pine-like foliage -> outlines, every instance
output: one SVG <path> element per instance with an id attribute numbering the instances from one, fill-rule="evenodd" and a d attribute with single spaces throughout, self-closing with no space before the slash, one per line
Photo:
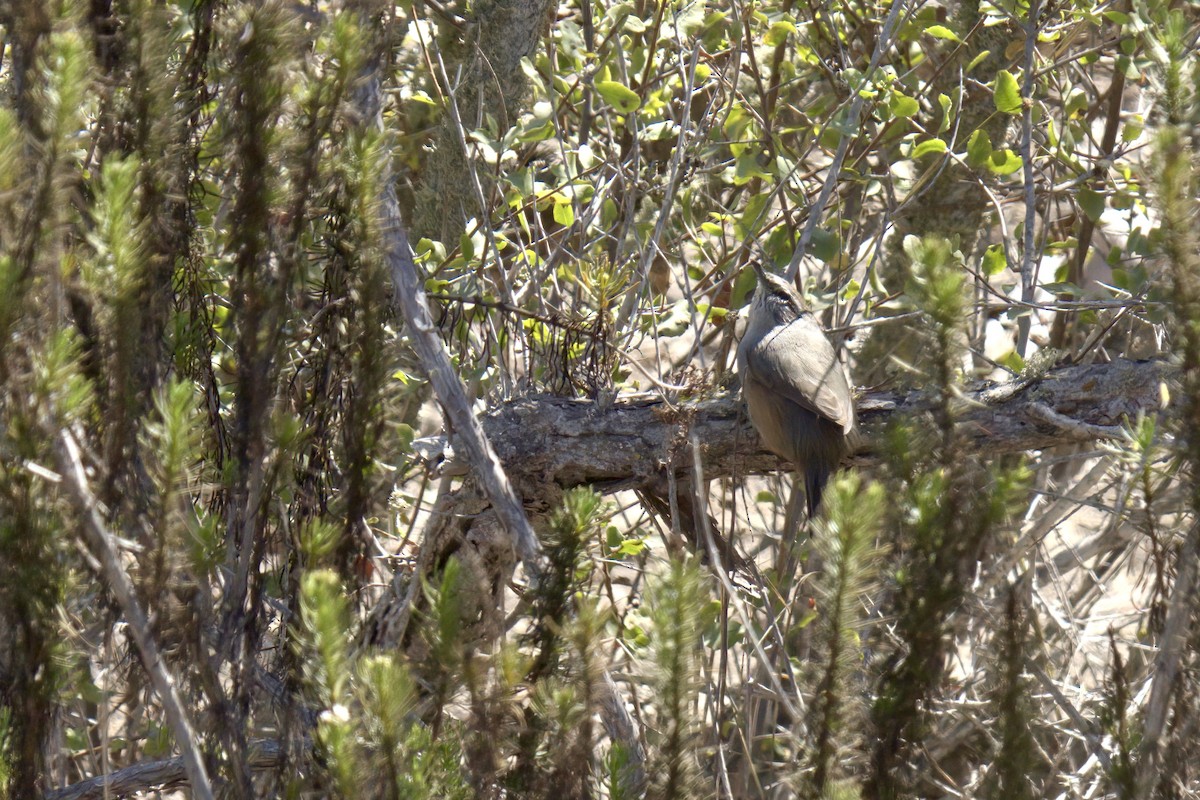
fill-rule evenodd
<path id="1" fill-rule="evenodd" d="M 340 582 L 332 570 L 316 570 L 305 575 L 302 591 L 302 631 L 298 631 L 297 645 L 307 672 L 304 683 L 318 713 L 315 745 L 324 768 L 318 783 L 328 795 L 344 798 L 466 798 L 471 796 L 452 737 L 438 737 L 435 730 L 418 719 L 418 689 L 407 667 L 390 654 L 353 655 L 347 622 L 348 607 Z M 452 619 L 458 612 L 452 583 L 443 583 L 434 604 L 440 619 L 438 657 L 452 663 L 457 631 Z M 440 690 L 444 695 L 455 686 L 456 674 L 450 673 Z M 448 571 L 452 582 L 457 571 L 452 567 Z M 295 781 L 290 792 L 302 785 Z"/>
<path id="2" fill-rule="evenodd" d="M 861 733 L 866 720 L 862 700 L 865 680 L 861 634 L 866 618 L 865 600 L 878 586 L 878 567 L 883 552 L 878 543 L 879 529 L 885 512 L 884 491 L 882 484 L 863 485 L 859 478 L 846 474 L 835 480 L 826 496 L 825 516 L 817 526 L 812 544 L 821 557 L 823 572 L 817 584 L 820 619 L 819 669 L 815 674 L 812 711 L 808 723 L 808 755 L 801 794 L 812 799 L 838 795 L 840 783 L 859 774 L 853 753 L 861 748 Z"/>
<path id="3" fill-rule="evenodd" d="M 1032 726 L 1035 722 L 1030 696 L 1033 686 L 1026 669 L 1026 659 L 1031 658 L 1033 622 L 1021 596 L 1021 587 L 1014 587 L 1008 591 L 1003 610 L 1003 616 L 995 647 L 997 684 L 993 690 L 992 704 L 999 731 L 999 743 L 984 787 L 988 796 L 997 800 L 1008 798 L 1019 800 L 1035 797 L 1039 766 Z"/>
<path id="4" fill-rule="evenodd" d="M 904 243 L 915 269 L 907 292 L 928 320 L 926 335 L 928 375 L 936 399 L 929 415 L 895 424 L 890 434 L 893 504 L 890 523 L 898 535 L 895 632 L 898 648 L 884 666 L 873 711 L 876 741 L 867 795 L 887 800 L 907 794 L 912 758 L 928 729 L 927 709 L 946 669 L 954 613 L 965 598 L 969 578 L 1009 514 L 1026 475 L 1021 467 L 986 466 L 970 448 L 956 420 L 963 410 L 958 398 L 963 379 L 962 321 L 965 298 L 963 272 L 955 267 L 961 257 L 946 240 L 930 237 Z"/>
<path id="5" fill-rule="evenodd" d="M 700 633 L 701 594 L 702 582 L 695 566 L 682 561 L 673 561 L 668 571 L 653 583 L 648 601 L 655 626 L 651 649 L 654 669 L 653 680 L 656 709 L 654 727 L 656 731 L 654 755 L 651 770 L 653 781 L 648 796 L 656 800 L 679 800 L 696 797 L 701 790 L 698 782 L 696 698 L 698 667 L 696 659 Z"/>
<path id="6" fill-rule="evenodd" d="M 1181 726 L 1200 696 L 1200 686 L 1195 679 L 1196 645 L 1200 640 L 1200 619 L 1194 599 L 1200 579 L 1200 524 L 1200 412 L 1200 233 L 1200 61 L 1197 57 L 1197 24 L 1183 9 L 1164 4 L 1153 5 L 1153 35 L 1164 117 L 1155 142 L 1155 174 L 1162 217 L 1161 253 L 1170 282 L 1173 318 L 1171 327 L 1181 376 L 1176 448 L 1185 466 L 1184 477 L 1192 513 L 1183 536 L 1164 533 L 1154 538 L 1156 595 L 1159 603 L 1152 633 L 1158 646 L 1132 780 L 1120 762 L 1112 771 L 1116 784 L 1136 796 L 1176 797 L 1200 783 L 1200 771 L 1189 756 Z"/>

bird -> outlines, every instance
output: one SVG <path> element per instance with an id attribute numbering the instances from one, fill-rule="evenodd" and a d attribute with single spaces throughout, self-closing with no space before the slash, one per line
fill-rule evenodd
<path id="1" fill-rule="evenodd" d="M 737 349 L 737 363 L 751 423 L 768 449 L 795 466 L 804 479 L 806 505 L 809 521 L 815 519 L 826 483 L 846 453 L 855 424 L 854 404 L 846 372 L 824 330 L 806 307 L 792 283 L 751 260 L 759 281 L 749 308 L 747 327 Z"/>

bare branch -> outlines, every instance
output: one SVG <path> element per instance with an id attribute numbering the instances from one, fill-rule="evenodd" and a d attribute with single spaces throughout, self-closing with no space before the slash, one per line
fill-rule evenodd
<path id="1" fill-rule="evenodd" d="M 448 426 L 454 432 L 502 523 L 512 539 L 516 553 L 531 574 L 537 574 L 540 546 L 522 506 L 473 411 L 465 389 L 458 377 L 431 313 L 401 214 L 393 177 L 387 169 L 379 180 L 382 190 L 380 201 L 380 217 L 384 255 L 394 285 L 394 302 L 408 332 L 411 344 L 427 374 L 444 412 Z M 370 74 L 358 100 L 363 119 L 376 126 L 381 126 L 381 82 L 378 74 Z"/>
<path id="2" fill-rule="evenodd" d="M 1034 260 L 1035 254 L 1036 190 L 1032 149 L 1033 107 L 1032 96 L 1036 77 L 1035 62 L 1040 2 L 1033 0 L 1027 10 L 1027 21 L 1024 27 L 1025 41 L 1024 79 L 1022 91 L 1023 108 L 1022 117 L 1022 134 L 1020 148 L 1023 165 L 1025 208 L 1021 271 L 1022 301 L 1031 302 L 1034 296 L 1034 285 L 1036 281 Z M 1031 318 L 1027 315 L 1018 319 L 1017 353 L 1023 357 L 1026 353 L 1032 322 Z"/>
<path id="3" fill-rule="evenodd" d="M 1063 415 L 1040 403 L 1032 403 L 1029 407 L 1029 412 L 1040 419 L 1053 425 L 1062 430 L 1070 431 L 1088 438 L 1108 439 L 1120 437 L 1123 430 L 1118 426 L 1107 426 L 1088 424 Z"/>
<path id="4" fill-rule="evenodd" d="M 103 798 L 118 798 L 155 790 L 161 791 L 183 784 L 187 779 L 187 773 L 181 756 L 163 760 L 135 764 L 108 774 L 97 776 L 45 794 L 45 800 L 99 800 Z M 278 765 L 282 754 L 282 746 L 276 741 L 262 740 L 251 743 L 248 763 L 251 769 L 258 770 L 271 769 Z"/>

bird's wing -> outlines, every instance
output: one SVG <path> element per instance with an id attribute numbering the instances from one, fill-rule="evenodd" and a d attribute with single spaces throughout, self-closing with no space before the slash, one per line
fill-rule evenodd
<path id="1" fill-rule="evenodd" d="M 755 347 L 762 357 L 748 359 L 747 364 L 751 377 L 778 394 L 842 427 L 844 433 L 849 433 L 855 423 L 851 395 L 845 372 L 825 334 L 811 317 L 805 315 L 775 333 L 764 336 Z"/>

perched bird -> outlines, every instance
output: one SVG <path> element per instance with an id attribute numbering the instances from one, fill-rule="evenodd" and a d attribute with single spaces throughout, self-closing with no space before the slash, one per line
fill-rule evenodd
<path id="1" fill-rule="evenodd" d="M 747 326 L 737 351 L 738 367 L 751 421 L 767 448 L 794 464 L 804 479 L 808 515 L 811 520 L 817 512 L 824 486 L 848 449 L 848 437 L 854 428 L 855 416 L 847 375 L 826 335 L 790 282 L 765 270 L 756 262 L 752 262 L 759 282 L 750 307 Z"/>

